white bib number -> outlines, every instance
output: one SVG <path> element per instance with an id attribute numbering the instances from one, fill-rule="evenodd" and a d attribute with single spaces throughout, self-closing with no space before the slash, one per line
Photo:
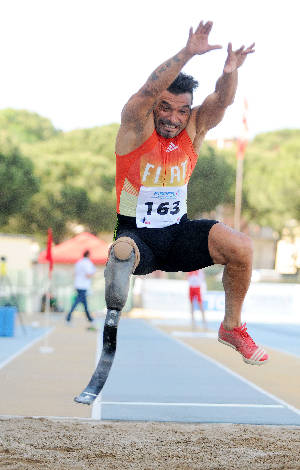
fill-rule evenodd
<path id="1" fill-rule="evenodd" d="M 161 228 L 178 223 L 183 215 L 187 213 L 187 206 L 186 202 L 187 194 L 187 185 L 177 187 L 147 187 L 141 186 L 137 204 L 136 215 L 136 223 L 138 228 L 144 227 L 153 228 Z"/>

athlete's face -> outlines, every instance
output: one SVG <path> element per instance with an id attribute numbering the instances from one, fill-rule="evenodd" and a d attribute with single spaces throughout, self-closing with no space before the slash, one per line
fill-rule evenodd
<path id="1" fill-rule="evenodd" d="M 158 103 L 154 109 L 154 122 L 157 133 L 166 138 L 172 138 L 176 136 L 187 126 L 191 111 L 192 97 L 191 93 L 188 92 L 177 95 L 173 94 L 168 91 L 164 91 L 160 96 Z"/>

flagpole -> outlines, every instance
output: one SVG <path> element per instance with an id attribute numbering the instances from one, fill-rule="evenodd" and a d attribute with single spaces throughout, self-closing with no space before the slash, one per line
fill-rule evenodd
<path id="1" fill-rule="evenodd" d="M 237 152 L 236 156 L 237 160 L 236 177 L 235 203 L 234 216 L 234 229 L 240 232 L 241 226 L 242 197 L 243 179 L 243 165 L 246 148 L 248 141 L 248 136 L 247 113 L 248 105 L 246 99 L 244 99 L 243 127 L 242 135 L 237 141 Z"/>
<path id="2" fill-rule="evenodd" d="M 242 197 L 243 175 L 243 158 L 239 158 L 237 159 L 236 180 L 235 203 L 234 220 L 234 229 L 238 231 L 240 231 L 241 225 L 241 219 Z"/>
<path id="3" fill-rule="evenodd" d="M 48 232 L 47 250 L 46 259 L 49 261 L 48 278 L 46 295 L 45 310 L 45 326 L 46 330 L 50 330 L 50 312 L 51 308 L 50 308 L 52 284 L 52 271 L 53 267 L 52 250 L 52 231 L 49 227 Z M 54 350 L 54 348 L 49 346 L 48 342 L 48 338 L 50 331 L 44 336 L 43 344 L 40 348 L 40 353 L 52 353 Z"/>

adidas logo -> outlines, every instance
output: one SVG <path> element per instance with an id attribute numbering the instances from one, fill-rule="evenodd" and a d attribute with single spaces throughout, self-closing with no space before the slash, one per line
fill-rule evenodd
<path id="1" fill-rule="evenodd" d="M 175 150 L 179 148 L 177 147 L 179 146 L 175 145 L 172 141 L 167 148 L 166 151 L 166 152 L 170 152 Z"/>

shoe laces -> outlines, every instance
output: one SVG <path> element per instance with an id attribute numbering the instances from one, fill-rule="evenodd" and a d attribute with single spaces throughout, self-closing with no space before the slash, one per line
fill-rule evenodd
<path id="1" fill-rule="evenodd" d="M 241 325 L 242 326 L 238 328 L 241 335 L 242 336 L 246 339 L 250 340 L 254 345 L 255 343 L 252 338 L 247 331 L 246 323 L 245 323 Z"/>

